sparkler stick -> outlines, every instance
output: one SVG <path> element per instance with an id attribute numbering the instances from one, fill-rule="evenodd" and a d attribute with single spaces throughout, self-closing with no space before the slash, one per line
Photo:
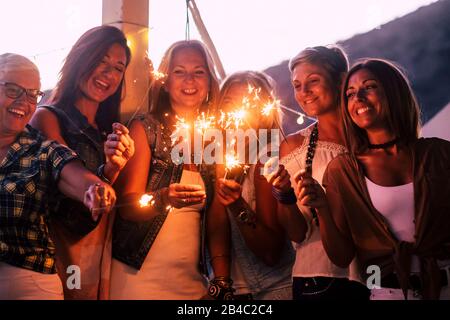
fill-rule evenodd
<path id="1" fill-rule="evenodd" d="M 155 200 L 153 195 L 146 193 L 145 192 L 140 198 L 137 203 L 138 204 L 140 208 L 153 207 L 155 204 Z M 136 202 L 126 202 L 128 203 L 123 203 L 116 205 L 114 205 L 111 209 L 131 206 L 136 204 Z M 103 208 L 95 208 L 91 211 L 95 212 L 98 211 L 103 210 Z M 174 208 L 170 205 L 165 208 L 168 211 L 170 211 Z"/>
<path id="2" fill-rule="evenodd" d="M 213 128 L 212 127 L 215 122 L 215 117 L 213 116 L 205 116 L 205 112 L 202 112 L 197 118 L 194 123 L 194 126 L 197 131 L 201 134 L 202 138 L 201 151 L 200 168 L 200 172 L 201 170 L 203 162 L 204 139 L 204 137 L 208 129 Z"/>
<path id="3" fill-rule="evenodd" d="M 270 115 L 272 111 L 277 109 L 277 108 L 281 107 L 280 101 L 279 100 L 275 100 L 272 102 L 270 102 L 263 107 L 261 113 L 265 116 L 270 116 Z M 282 127 L 279 123 L 277 119 L 277 117 L 273 117 L 274 120 L 278 128 L 279 128 L 284 140 L 289 147 L 291 150 L 291 146 L 286 138 L 286 136 Z M 299 161 L 294 152 L 293 154 L 294 158 L 300 169 L 301 167 L 300 163 Z M 284 107 L 285 109 L 289 109 L 290 110 L 289 108 Z"/>
<path id="4" fill-rule="evenodd" d="M 187 4 L 192 14 L 195 23 L 203 41 L 209 49 L 211 56 L 221 79 L 225 79 L 226 75 L 225 71 L 219 56 L 214 44 L 204 24 L 199 11 L 194 0 L 188 0 Z"/>

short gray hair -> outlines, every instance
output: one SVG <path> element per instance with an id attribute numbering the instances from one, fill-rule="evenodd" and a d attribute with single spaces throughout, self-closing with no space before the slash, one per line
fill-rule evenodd
<path id="1" fill-rule="evenodd" d="M 13 53 L 5 53 L 0 55 L 0 79 L 6 73 L 12 69 L 20 71 L 35 71 L 39 76 L 39 70 L 33 62 L 27 58 L 21 55 Z"/>

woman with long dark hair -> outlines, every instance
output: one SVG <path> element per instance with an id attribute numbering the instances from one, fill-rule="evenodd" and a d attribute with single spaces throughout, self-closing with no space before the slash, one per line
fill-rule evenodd
<path id="1" fill-rule="evenodd" d="M 436 138 L 419 138 L 419 106 L 407 78 L 394 63 L 380 59 L 365 59 L 355 64 L 350 70 L 344 82 L 342 97 L 342 115 L 344 122 L 346 142 L 350 152 L 331 161 L 325 173 L 323 183 L 327 195 L 310 177 L 305 176 L 299 185 L 302 204 L 317 208 L 321 229 L 323 244 L 331 260 L 341 267 L 346 267 L 356 255 L 361 265 L 361 276 L 367 279 L 377 271 L 378 279 L 371 277 L 371 299 L 377 300 L 418 299 L 449 299 L 450 239 L 450 199 L 450 142 Z"/>
<path id="2" fill-rule="evenodd" d="M 120 105 L 123 96 L 125 71 L 130 61 L 131 55 L 125 36 L 119 29 L 111 26 L 100 26 L 92 29 L 83 34 L 74 45 L 66 58 L 60 73 L 60 78 L 54 90 L 49 106 L 39 107 L 30 124 L 42 131 L 47 138 L 68 146 L 78 154 L 89 170 L 95 173 L 108 183 L 112 184 L 127 161 L 134 154 L 134 146 L 126 127 L 119 123 Z M 57 213 L 52 227 L 58 247 L 59 273 L 65 284 L 68 276 L 66 269 L 71 265 L 79 266 L 83 275 L 81 279 L 81 289 L 70 289 L 64 285 L 66 298 L 95 299 L 107 296 L 107 281 L 100 281 L 109 277 L 108 266 L 108 241 L 110 218 L 93 221 L 85 213 L 86 221 L 82 224 L 77 223 L 71 218 L 85 211 L 79 202 L 63 198 L 54 203 L 54 209 Z M 101 264 L 105 265 L 105 270 L 101 271 Z"/>

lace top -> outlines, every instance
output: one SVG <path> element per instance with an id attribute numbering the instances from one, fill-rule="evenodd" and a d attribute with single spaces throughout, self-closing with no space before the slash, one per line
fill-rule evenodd
<path id="1" fill-rule="evenodd" d="M 296 260 L 293 269 L 293 277 L 314 277 L 319 276 L 345 278 L 360 281 L 359 273 L 355 261 L 353 261 L 348 269 L 339 268 L 330 261 L 323 247 L 319 229 L 313 221 L 313 217 L 309 208 L 299 205 L 298 206 L 304 216 L 308 226 L 307 237 L 301 244 L 293 243 L 296 253 Z M 329 162 L 334 158 L 340 154 L 346 152 L 346 148 L 339 144 L 318 140 L 312 165 L 312 174 L 314 179 L 321 183 L 324 173 Z M 305 137 L 301 146 L 297 148 L 286 156 L 280 159 L 280 164 L 283 164 L 290 175 L 292 184 L 295 183 L 294 178 L 295 174 L 300 170 L 305 168 L 305 163 L 312 127 L 298 132 Z"/>

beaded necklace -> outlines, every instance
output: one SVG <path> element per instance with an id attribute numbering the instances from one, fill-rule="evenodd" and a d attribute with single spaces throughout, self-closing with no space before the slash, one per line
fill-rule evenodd
<path id="1" fill-rule="evenodd" d="M 315 153 L 316 148 L 318 139 L 318 123 L 316 122 L 311 133 L 308 147 L 307 151 L 305 168 L 308 173 L 312 176 L 312 164 Z M 313 219 L 313 220 L 318 227 L 319 223 L 317 212 L 315 208 L 310 208 Z"/>

